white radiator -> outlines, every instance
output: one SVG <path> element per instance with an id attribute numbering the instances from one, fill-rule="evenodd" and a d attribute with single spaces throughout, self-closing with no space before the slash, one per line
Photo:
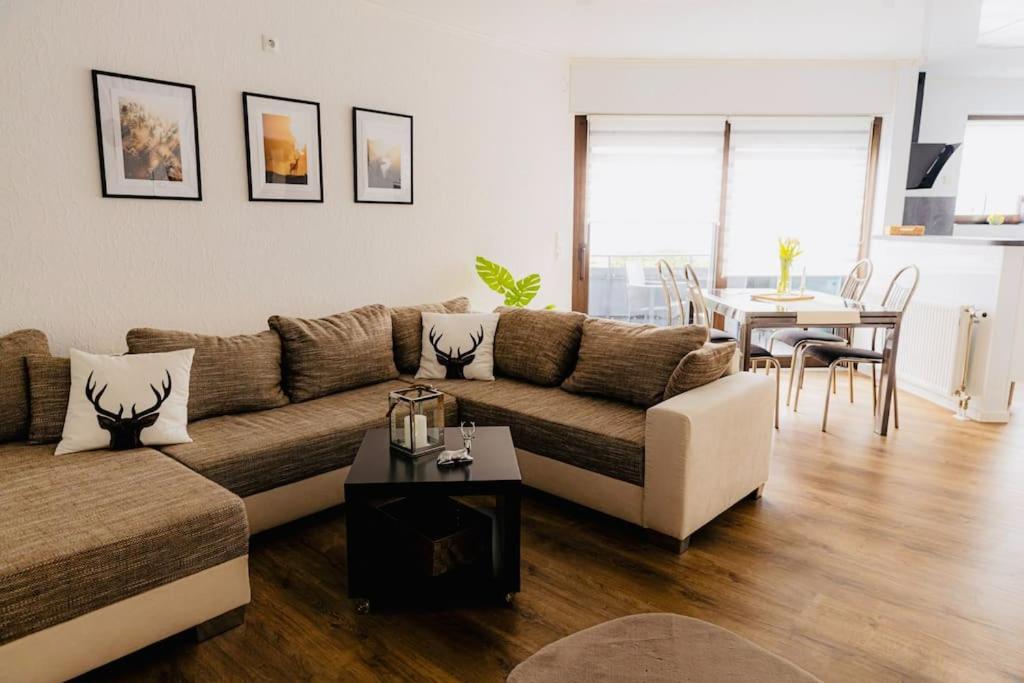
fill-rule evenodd
<path id="1" fill-rule="evenodd" d="M 936 394 L 944 399 L 952 398 L 960 388 L 964 377 L 964 363 L 969 361 L 970 328 L 974 320 L 974 307 L 918 301 L 911 303 L 904 314 L 900 336 L 897 366 L 898 376 L 903 385 L 910 384 L 919 391 Z"/>

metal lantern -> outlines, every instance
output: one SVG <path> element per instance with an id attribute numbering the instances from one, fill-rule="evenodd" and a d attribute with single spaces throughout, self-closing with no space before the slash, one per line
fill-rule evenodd
<path id="1" fill-rule="evenodd" d="M 444 407 L 444 395 L 432 387 L 424 385 L 416 385 L 389 393 L 389 431 L 390 445 L 392 449 L 406 455 L 417 457 L 442 450 L 445 446 L 444 427 L 445 416 Z"/>

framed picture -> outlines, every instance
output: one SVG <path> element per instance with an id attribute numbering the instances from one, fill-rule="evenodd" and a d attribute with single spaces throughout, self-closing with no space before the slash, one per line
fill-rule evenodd
<path id="1" fill-rule="evenodd" d="M 355 202 L 407 204 L 413 204 L 413 116 L 358 108 L 353 108 L 354 169 Z"/>
<path id="2" fill-rule="evenodd" d="M 92 76 L 103 197 L 130 197 L 135 198 L 201 200 L 201 183 L 195 87 L 191 85 L 93 70 Z"/>
<path id="3" fill-rule="evenodd" d="M 243 114 L 245 125 L 246 150 L 250 201 L 323 202 L 323 188 L 320 116 L 319 104 L 315 102 L 243 92 Z"/>

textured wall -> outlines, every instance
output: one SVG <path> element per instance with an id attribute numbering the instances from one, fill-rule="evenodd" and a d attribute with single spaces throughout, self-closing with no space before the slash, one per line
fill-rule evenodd
<path id="1" fill-rule="evenodd" d="M 0 52 L 4 66 L 0 128 L 0 334 L 27 325 L 47 330 L 57 352 L 74 346 L 97 351 L 121 351 L 126 329 L 142 324 L 224 334 L 262 329 L 269 314 L 323 315 L 370 302 L 415 303 L 468 293 L 479 309 L 501 303 L 477 281 L 471 264 L 478 253 L 503 262 L 517 273 L 540 272 L 545 280 L 538 302 L 569 306 L 571 211 L 571 120 L 568 114 L 567 67 L 561 60 L 506 49 L 358 0 L 271 2 L 181 0 L 176 2 L 0 0 Z M 101 198 L 90 68 L 189 83 L 197 86 L 203 189 L 202 203 Z M 252 203 L 248 201 L 240 92 L 246 90 L 321 102 L 325 204 Z M 352 197 L 351 106 L 395 111 L 415 115 L 415 206 L 356 205 Z M 279 55 L 260 51 L 261 32 L 280 39 Z"/>

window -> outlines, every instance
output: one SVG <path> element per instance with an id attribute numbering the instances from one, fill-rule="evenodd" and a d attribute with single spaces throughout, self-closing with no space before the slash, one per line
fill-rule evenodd
<path id="1" fill-rule="evenodd" d="M 811 277 L 838 278 L 846 273 L 859 256 L 872 118 L 806 118 L 731 118 L 729 162 L 723 264 L 728 286 L 773 286 L 778 269 L 777 240 L 781 237 L 799 238 L 804 254 L 797 265 Z"/>
<path id="2" fill-rule="evenodd" d="M 663 296 L 656 282 L 656 261 L 664 256 L 677 265 L 690 262 L 706 273 L 710 265 L 720 201 L 724 118 L 591 116 L 588 120 L 588 212 L 590 265 L 589 309 L 593 315 L 651 320 L 658 318 Z"/>
<path id="3" fill-rule="evenodd" d="M 979 117 L 968 120 L 965 131 L 955 213 L 959 223 L 985 222 L 989 215 L 995 213 L 1015 218 L 1020 216 L 1022 199 L 1024 195 L 1024 169 L 1020 161 L 1024 156 L 1024 119 L 988 119 Z"/>

